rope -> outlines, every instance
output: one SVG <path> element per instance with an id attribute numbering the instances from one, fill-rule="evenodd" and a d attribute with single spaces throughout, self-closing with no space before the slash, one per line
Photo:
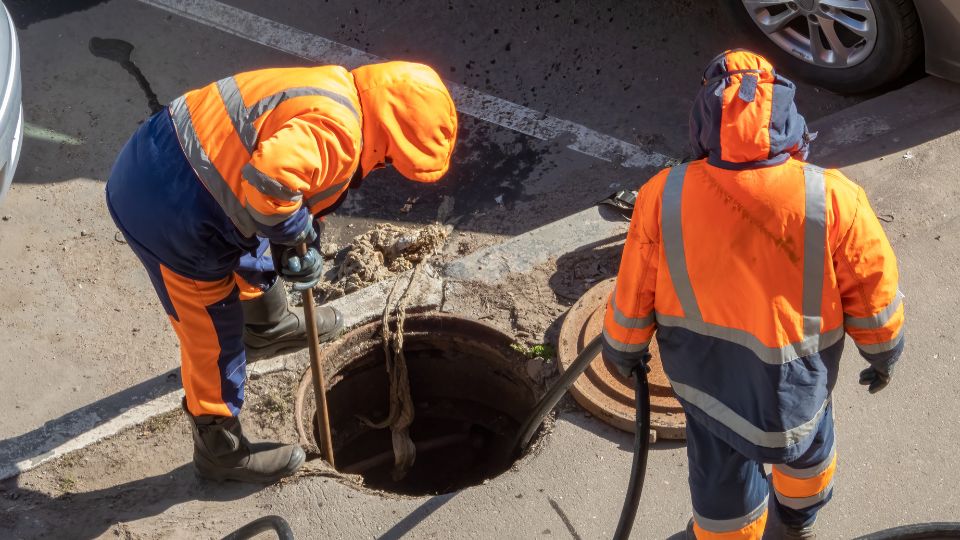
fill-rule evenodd
<path id="1" fill-rule="evenodd" d="M 391 475 L 395 482 L 404 478 L 415 462 L 416 448 L 409 434 L 409 428 L 413 421 L 415 413 L 410 388 L 408 371 L 403 347 L 404 327 L 408 298 L 426 260 L 426 256 L 415 265 L 405 289 L 394 305 L 393 300 L 400 281 L 396 280 L 387 298 L 381 318 L 382 332 L 382 343 L 389 380 L 389 402 L 390 408 L 387 418 L 380 422 L 372 422 L 363 418 L 359 419 L 370 427 L 377 429 L 390 427 L 394 454 L 394 467 Z M 396 330 L 392 332 L 389 324 L 391 304 L 393 307 Z"/>

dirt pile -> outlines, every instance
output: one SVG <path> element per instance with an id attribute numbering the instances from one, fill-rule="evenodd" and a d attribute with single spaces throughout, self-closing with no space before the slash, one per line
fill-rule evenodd
<path id="1" fill-rule="evenodd" d="M 322 282 L 315 288 L 318 302 L 330 301 L 413 268 L 415 264 L 437 252 L 445 243 L 449 233 L 446 227 L 438 223 L 419 228 L 403 227 L 387 223 L 379 225 L 375 228 L 354 238 L 348 246 L 336 252 L 333 258 L 333 269 L 326 274 L 329 281 Z"/>

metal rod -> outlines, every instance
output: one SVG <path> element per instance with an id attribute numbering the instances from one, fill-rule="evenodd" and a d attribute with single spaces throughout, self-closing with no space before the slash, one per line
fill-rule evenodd
<path id="1" fill-rule="evenodd" d="M 308 346 L 316 400 L 321 451 L 324 457 L 331 467 L 336 468 L 334 456 L 326 394 L 324 376 L 319 355 L 319 339 L 316 321 L 315 301 L 312 288 L 302 292 L 302 300 L 308 335 Z M 307 245 L 304 243 L 297 247 L 298 254 L 302 256 L 307 253 Z"/>

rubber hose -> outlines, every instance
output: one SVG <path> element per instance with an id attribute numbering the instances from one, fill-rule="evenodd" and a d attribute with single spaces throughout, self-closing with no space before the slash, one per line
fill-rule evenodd
<path id="1" fill-rule="evenodd" d="M 858 538 L 855 540 L 924 540 L 955 539 L 960 538 L 960 523 L 940 522 L 933 523 L 917 524 L 898 527 L 870 534 Z"/>
<path id="2" fill-rule="evenodd" d="M 518 431 L 519 435 L 514 447 L 517 456 L 524 451 L 545 417 L 559 401 L 568 389 L 587 368 L 595 357 L 602 351 L 602 340 L 600 334 L 586 345 L 569 367 L 539 401 L 530 415 Z"/>
<path id="3" fill-rule="evenodd" d="M 288 523 L 282 517 L 274 515 L 269 515 L 260 518 L 242 527 L 236 531 L 224 537 L 223 540 L 247 540 L 256 536 L 261 533 L 272 530 L 276 533 L 279 540 L 294 540 L 294 535 Z"/>
<path id="4" fill-rule="evenodd" d="M 630 479 L 619 522 L 613 538 L 617 540 L 628 539 L 634 523 L 639 504 L 641 498 L 650 444 L 650 400 L 646 369 L 641 365 L 634 373 L 635 379 L 635 404 L 636 418 L 634 448 L 634 453 Z"/>

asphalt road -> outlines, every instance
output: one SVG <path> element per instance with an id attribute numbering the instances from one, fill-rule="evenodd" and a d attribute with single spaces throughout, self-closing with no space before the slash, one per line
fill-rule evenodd
<path id="1" fill-rule="evenodd" d="M 102 188 L 116 154 L 129 135 L 150 113 L 150 93 L 165 104 L 184 91 L 236 72 L 266 67 L 310 64 L 305 58 L 255 42 L 136 0 L 73 2 L 9 2 L 20 27 L 25 120 L 30 124 L 14 186 L 0 208 L 0 266 L 0 439 L 38 430 L 43 424 L 163 374 L 178 365 L 177 345 L 146 278 L 127 248 L 114 240 L 115 229 L 102 203 Z M 645 154 L 680 158 L 686 155 L 686 118 L 704 63 L 723 50 L 741 45 L 745 38 L 727 33 L 724 12 L 698 1 L 576 2 L 315 2 L 232 0 L 224 5 L 384 58 L 422 61 L 433 65 L 447 80 L 536 112 L 633 145 Z M 461 114 L 462 136 L 449 177 L 436 186 L 413 186 L 388 171 L 365 185 L 333 221 L 334 239 L 343 240 L 374 221 L 429 222 L 443 197 L 454 197 L 457 229 L 483 235 L 513 236 L 590 206 L 618 186 L 637 186 L 654 172 L 653 167 L 628 167 L 569 149 L 571 133 L 543 140 L 501 124 Z M 905 260 L 916 290 L 935 298 L 956 276 L 956 261 L 933 234 L 915 246 L 909 239 L 938 227 L 956 236 L 955 211 L 939 196 L 955 163 L 956 139 L 935 142 L 956 129 L 955 115 L 927 113 L 924 130 L 904 118 L 884 116 L 891 108 L 912 106 L 908 95 L 875 111 L 828 124 L 833 164 L 848 166 L 900 213 L 919 218 L 902 229 L 898 247 L 912 252 Z M 899 512 L 881 525 L 924 519 L 957 519 L 960 513 L 949 487 L 956 479 L 956 434 L 943 414 L 944 402 L 957 411 L 957 393 L 915 382 L 884 403 L 853 399 L 838 409 L 840 430 L 850 429 L 849 441 L 861 441 L 872 432 L 857 423 L 883 418 L 899 427 L 890 432 L 902 457 L 893 458 L 877 451 L 891 439 L 880 437 L 853 446 L 865 477 L 845 473 L 852 492 L 865 496 L 875 490 L 874 477 L 885 490 L 897 491 L 896 463 L 907 460 L 915 472 L 932 478 L 909 478 L 910 513 Z M 956 374 L 941 343 L 955 335 L 953 308 L 943 300 L 955 297 L 955 290 L 936 303 L 945 311 L 921 311 L 920 324 L 936 322 L 917 358 L 942 372 Z M 811 121 L 840 113 L 860 102 L 861 98 L 840 97 L 801 84 L 797 95 L 801 110 Z M 93 55 L 90 45 L 94 38 L 122 39 L 135 47 L 131 59 L 144 76 L 145 86 L 119 63 Z M 856 532 L 854 509 L 874 517 L 894 510 L 861 504 L 831 511 L 829 522 Z M 684 505 L 683 474 L 662 472 L 657 481 L 673 505 Z M 620 497 L 599 475 L 577 504 L 595 505 L 598 497 Z M 682 520 L 686 506 L 658 519 L 655 507 L 644 510 L 662 533 Z M 607 529 L 578 521 L 591 519 L 588 510 L 572 511 L 574 523 L 593 538 Z M 891 156 L 922 145 L 923 150 L 891 170 Z M 665 451 L 663 466 L 682 467 L 682 452 Z M 910 178 L 913 199 L 902 198 L 897 179 Z M 931 505 L 921 505 L 927 485 L 943 496 Z M 572 427 L 579 437 L 591 437 L 597 426 Z M 904 410 L 927 419 L 914 425 L 900 417 Z M 864 118 L 884 117 L 881 123 L 856 124 Z M 908 440 L 906 434 L 921 435 L 922 447 Z M 389 525 L 390 513 L 384 509 L 380 525 Z M 521 530 L 532 532 L 541 524 L 533 521 Z M 916 367 L 903 370 L 907 377 L 920 373 Z M 415 198 L 411 212 L 400 210 Z M 601 522 L 614 514 L 604 509 Z"/>

